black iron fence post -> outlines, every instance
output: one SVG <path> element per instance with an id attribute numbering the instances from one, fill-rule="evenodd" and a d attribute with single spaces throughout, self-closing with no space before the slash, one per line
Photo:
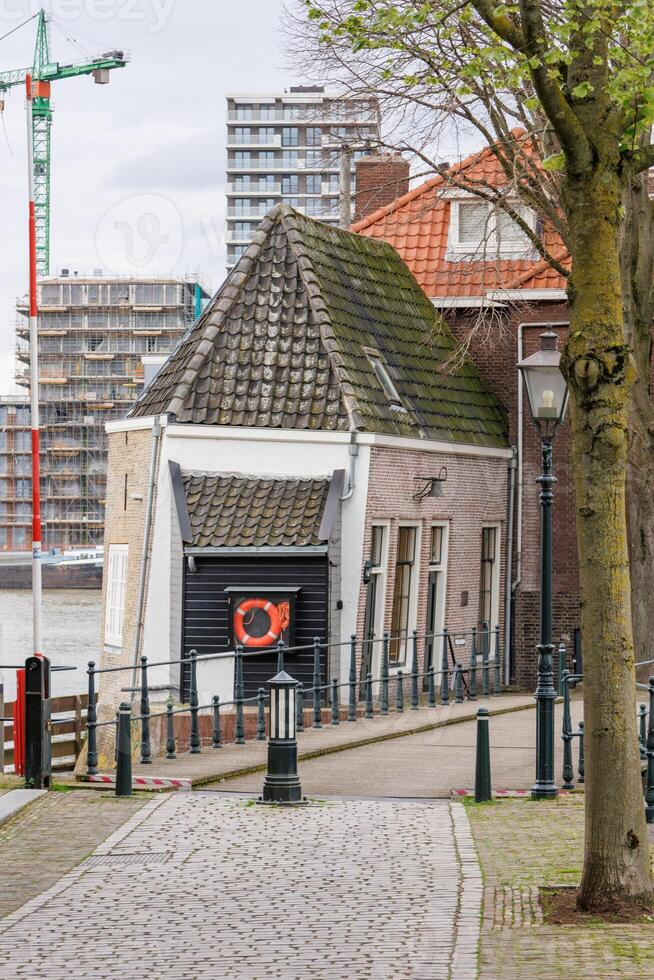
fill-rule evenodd
<path id="1" fill-rule="evenodd" d="M 389 635 L 386 631 L 383 636 L 382 650 L 381 679 L 379 713 L 383 716 L 388 715 L 389 711 Z"/>
<path id="2" fill-rule="evenodd" d="M 88 664 L 88 693 L 87 716 L 87 775 L 94 775 L 98 773 L 97 740 L 97 716 L 95 686 L 95 662 L 91 661 Z"/>
<path id="3" fill-rule="evenodd" d="M 141 731 L 140 764 L 151 764 L 150 723 L 149 691 L 148 684 L 148 660 L 146 656 L 141 656 L 141 696 L 140 701 Z"/>
<path id="4" fill-rule="evenodd" d="M 455 703 L 462 703 L 464 699 L 463 696 L 463 676 L 462 669 L 460 664 L 455 664 L 454 681 Z"/>
<path id="5" fill-rule="evenodd" d="M 299 683 L 297 687 L 296 710 L 296 729 L 299 733 L 304 731 L 304 687 L 302 683 Z"/>
<path id="6" fill-rule="evenodd" d="M 441 701 L 442 705 L 449 705 L 449 671 L 448 667 L 449 645 L 449 634 L 447 629 L 443 629 L 442 659 L 441 670 Z"/>
<path id="7" fill-rule="evenodd" d="M 213 706 L 213 720 L 212 743 L 213 748 L 217 749 L 222 747 L 222 734 L 221 727 L 220 704 L 220 699 L 218 695 L 214 695 L 212 700 Z"/>
<path id="8" fill-rule="evenodd" d="M 501 666 L 500 659 L 501 655 L 500 648 L 500 629 L 497 625 L 494 630 L 494 677 L 493 694 L 498 697 L 501 693 Z"/>
<path id="9" fill-rule="evenodd" d="M 266 737 L 265 728 L 265 689 L 261 686 L 258 690 L 257 701 L 257 721 L 256 740 L 265 741 Z M 280 652 L 280 656 L 284 656 Z"/>
<path id="10" fill-rule="evenodd" d="M 397 673 L 396 678 L 396 711 L 400 713 L 404 711 L 404 677 L 403 672 L 400 668 Z"/>
<path id="11" fill-rule="evenodd" d="M 245 744 L 244 714 L 243 712 L 244 692 L 243 669 L 243 649 L 241 645 L 237 645 L 235 649 L 235 695 L 234 699 L 235 707 L 235 732 L 234 743 L 240 745 Z"/>
<path id="12" fill-rule="evenodd" d="M 469 687 L 469 695 L 472 701 L 477 699 L 477 674 L 478 658 L 477 635 L 477 628 L 473 626 L 471 633 L 471 651 L 470 664 Z"/>
<path id="13" fill-rule="evenodd" d="M 373 718 L 373 706 L 372 683 L 372 676 L 370 672 L 366 673 L 365 690 L 365 718 L 368 719 Z"/>
<path id="14" fill-rule="evenodd" d="M 321 677 L 321 659 L 320 654 L 321 650 L 320 637 L 314 637 L 313 644 L 314 650 L 313 673 L 313 728 L 322 728 L 322 700 Z"/>
<path id="15" fill-rule="evenodd" d="M 430 664 L 427 677 L 428 683 L 428 703 L 429 707 L 436 707 L 436 693 L 435 680 L 434 667 Z"/>
<path id="16" fill-rule="evenodd" d="M 561 641 L 558 648 L 558 695 L 563 696 L 564 683 L 563 678 L 567 668 L 566 662 L 567 650 L 565 643 Z"/>
<path id="17" fill-rule="evenodd" d="M 563 674 L 563 722 L 562 727 L 563 749 L 563 763 L 562 772 L 563 782 L 562 787 L 567 790 L 572 790 L 575 788 L 574 783 L 574 771 L 572 755 L 572 741 L 573 737 L 570 704 L 570 682 L 568 681 L 569 671 L 565 670 Z"/>
<path id="18" fill-rule="evenodd" d="M 339 691 L 337 678 L 332 678 L 331 701 L 331 724 L 334 726 L 340 724 L 340 718 Z"/>
<path id="19" fill-rule="evenodd" d="M 190 727 L 189 750 L 190 754 L 199 754 L 201 750 L 200 743 L 198 714 L 199 716 L 199 706 L 197 686 L 197 651 L 193 648 L 190 652 L 190 689 L 189 694 L 190 716 Z"/>
<path id="20" fill-rule="evenodd" d="M 174 728 L 173 702 L 169 699 L 166 705 L 166 758 L 171 759 L 176 759 L 176 748 Z"/>
<path id="21" fill-rule="evenodd" d="M 654 677 L 650 677 L 649 682 L 649 713 L 647 739 L 647 763 L 645 797 L 645 805 L 646 819 L 648 823 L 654 823 Z"/>
<path id="22" fill-rule="evenodd" d="M 487 708 L 478 708 L 477 718 L 476 762 L 475 773 L 475 802 L 487 802 L 492 799 L 489 730 L 489 713 Z"/>
<path id="23" fill-rule="evenodd" d="M 579 746 L 578 769 L 578 782 L 582 784 L 584 783 L 585 775 L 585 765 L 584 742 L 584 721 L 579 721 Z"/>
<path id="24" fill-rule="evenodd" d="M 483 621 L 482 626 L 482 693 L 484 698 L 488 698 L 490 689 L 489 664 L 489 642 L 490 638 L 489 629 L 489 624 Z"/>
<path id="25" fill-rule="evenodd" d="M 640 704 L 638 713 L 639 731 L 639 746 L 641 759 L 644 760 L 647 758 L 647 708 L 645 704 Z"/>
<path id="26" fill-rule="evenodd" d="M 350 639 L 350 655 L 349 678 L 348 718 L 348 722 L 356 721 L 356 711 L 357 707 L 356 692 L 356 636 L 353 634 Z"/>
<path id="27" fill-rule="evenodd" d="M 412 630 L 412 648 L 413 652 L 411 670 L 411 710 L 418 710 L 419 706 L 418 670 L 418 635 L 416 630 Z"/>
<path id="28" fill-rule="evenodd" d="M 277 646 L 278 655 L 277 666 L 277 672 L 279 673 L 284 671 L 284 642 L 281 640 L 279 640 Z"/>
<path id="29" fill-rule="evenodd" d="M 131 706 L 128 702 L 124 702 L 119 706 L 116 774 L 115 795 L 119 797 L 132 796 L 131 728 Z"/>

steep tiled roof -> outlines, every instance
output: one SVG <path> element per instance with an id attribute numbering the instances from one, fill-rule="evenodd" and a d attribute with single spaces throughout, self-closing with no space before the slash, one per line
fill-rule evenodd
<path id="1" fill-rule="evenodd" d="M 457 357 L 455 340 L 396 252 L 390 245 L 321 224 L 280 204 L 264 219 L 253 241 L 198 323 L 192 328 L 130 412 L 133 417 L 166 412 L 181 422 L 294 428 L 359 430 L 482 445 L 506 445 L 505 414 L 471 362 Z M 366 351 L 377 351 L 385 361 L 402 406 L 390 403 Z"/>
<path id="2" fill-rule="evenodd" d="M 321 543 L 318 534 L 330 480 L 269 478 L 229 474 L 185 473 L 183 479 L 194 547 L 267 547 L 290 546 L 298 547 L 315 546 Z"/>
<path id="3" fill-rule="evenodd" d="M 456 197 L 455 180 L 474 188 L 475 181 L 499 187 L 506 185 L 506 178 L 499 162 L 489 146 L 469 156 L 353 225 L 352 230 L 364 236 L 385 240 L 395 247 L 429 297 L 480 297 L 489 291 L 501 289 L 565 289 L 566 281 L 562 275 L 539 257 L 455 260 L 448 256 L 448 243 L 452 197 Z M 555 231 L 546 232 L 546 243 L 554 256 L 564 265 L 568 265 L 567 252 Z"/>

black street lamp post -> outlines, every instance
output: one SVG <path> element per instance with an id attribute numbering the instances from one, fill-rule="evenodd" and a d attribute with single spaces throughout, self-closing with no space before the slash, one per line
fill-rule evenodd
<path id="1" fill-rule="evenodd" d="M 533 420 L 539 432 L 542 451 L 542 472 L 538 479 L 540 486 L 541 530 L 541 574 L 540 641 L 538 645 L 538 673 L 536 691 L 536 780 L 531 793 L 533 799 L 548 799 L 557 797 L 557 788 L 554 781 L 554 706 L 557 694 L 554 684 L 553 669 L 552 612 L 552 512 L 555 478 L 552 471 L 553 440 L 558 426 L 563 420 L 567 408 L 568 392 L 566 382 L 560 370 L 560 355 L 557 335 L 551 330 L 539 336 L 539 350 L 517 364 L 524 378 Z"/>

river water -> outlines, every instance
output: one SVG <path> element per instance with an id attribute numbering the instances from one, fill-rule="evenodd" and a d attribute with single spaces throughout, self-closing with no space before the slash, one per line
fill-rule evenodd
<path id="1" fill-rule="evenodd" d="M 52 665 L 76 666 L 78 670 L 55 672 L 52 678 L 52 697 L 80 693 L 86 691 L 86 663 L 98 659 L 101 606 L 101 590 L 70 590 L 43 590 L 43 653 L 51 659 Z M 12 590 L 0 589 L 0 664 L 21 664 L 32 651 L 32 598 L 30 590 Z M 15 695 L 15 670 L 0 670 L 0 682 L 4 684 L 4 700 L 13 700 Z"/>

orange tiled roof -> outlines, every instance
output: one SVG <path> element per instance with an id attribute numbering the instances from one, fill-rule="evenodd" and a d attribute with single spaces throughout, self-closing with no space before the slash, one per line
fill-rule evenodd
<path id="1" fill-rule="evenodd" d="M 507 182 L 498 160 L 488 147 L 471 155 L 354 224 L 352 230 L 365 236 L 383 239 L 394 246 L 429 297 L 480 297 L 494 289 L 564 289 L 566 284 L 565 278 L 542 259 L 518 258 L 464 261 L 447 259 L 451 201 L 442 192 L 453 189 L 447 177 L 462 174 L 468 186 L 476 181 L 498 187 Z M 568 264 L 567 252 L 559 236 L 553 231 L 547 235 L 547 244 L 554 256 L 564 265 Z"/>

